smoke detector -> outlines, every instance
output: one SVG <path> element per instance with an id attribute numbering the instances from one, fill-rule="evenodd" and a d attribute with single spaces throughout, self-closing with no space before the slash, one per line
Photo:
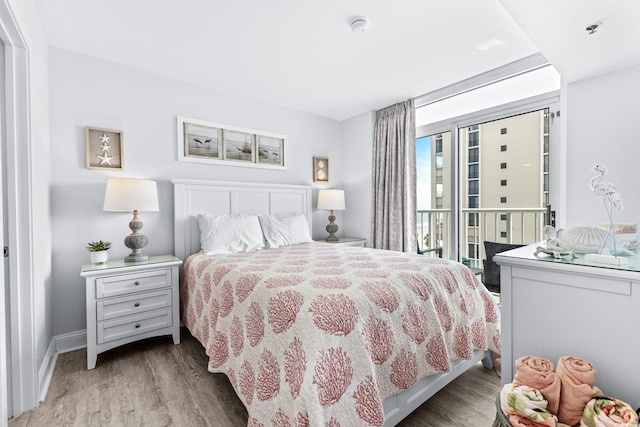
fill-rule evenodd
<path id="1" fill-rule="evenodd" d="M 354 33 L 360 33 L 365 32 L 369 24 L 366 18 L 361 16 L 357 16 L 350 19 L 350 24 L 351 28 Z"/>

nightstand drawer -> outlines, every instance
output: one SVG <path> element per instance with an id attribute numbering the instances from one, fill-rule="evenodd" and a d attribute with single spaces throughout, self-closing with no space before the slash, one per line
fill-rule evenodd
<path id="1" fill-rule="evenodd" d="M 99 300 L 97 302 L 97 321 L 101 321 L 130 315 L 171 306 L 171 302 L 172 296 L 170 287 L 163 290 L 143 293 L 114 298 Z"/>
<path id="2" fill-rule="evenodd" d="M 115 296 L 167 287 L 171 285 L 171 269 L 162 269 L 145 272 L 140 272 L 133 274 L 129 274 L 103 277 L 96 280 L 96 297 L 101 298 Z"/>
<path id="3" fill-rule="evenodd" d="M 167 327 L 172 325 L 171 309 L 167 308 L 118 319 L 109 321 L 99 322 L 97 325 L 97 343 L 102 344 L 108 342 Z"/>

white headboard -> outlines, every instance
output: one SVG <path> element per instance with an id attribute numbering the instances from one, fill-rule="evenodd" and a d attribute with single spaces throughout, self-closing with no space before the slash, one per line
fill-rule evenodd
<path id="1" fill-rule="evenodd" d="M 175 256 L 184 260 L 190 255 L 200 251 L 200 235 L 197 217 L 199 213 L 230 214 L 273 214 L 289 212 L 303 212 L 307 219 L 311 233 L 312 229 L 312 186 L 215 181 L 179 179 L 173 179 L 174 189 L 174 236 Z"/>

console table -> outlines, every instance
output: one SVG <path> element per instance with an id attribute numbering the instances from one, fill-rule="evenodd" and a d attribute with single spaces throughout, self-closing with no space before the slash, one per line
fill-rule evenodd
<path id="1" fill-rule="evenodd" d="M 501 285 L 502 339 L 502 384 L 511 382 L 514 372 L 514 361 L 523 356 L 530 355 L 548 358 L 556 365 L 559 358 L 566 355 L 576 356 L 592 362 L 597 371 L 596 385 L 607 395 L 623 400 L 635 408 L 640 407 L 640 357 L 640 258 L 637 254 L 630 258 L 627 265 L 619 267 L 585 261 L 583 254 L 574 259 L 563 258 L 559 260 L 547 255 L 533 256 L 538 243 L 498 254 L 493 259 L 500 265 Z"/>

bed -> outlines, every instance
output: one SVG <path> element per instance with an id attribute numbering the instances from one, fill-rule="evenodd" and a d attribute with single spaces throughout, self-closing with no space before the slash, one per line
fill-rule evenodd
<path id="1" fill-rule="evenodd" d="M 493 352 L 500 352 L 500 322 L 498 309 L 490 294 L 468 268 L 456 262 L 418 255 L 314 242 L 278 246 L 257 251 L 207 254 L 201 252 L 199 215 L 223 216 L 230 214 L 269 219 L 296 213 L 297 225 L 301 215 L 310 235 L 312 215 L 312 187 L 307 186 L 188 180 L 173 180 L 175 208 L 175 253 L 185 261 L 181 286 L 182 319 L 188 329 L 203 345 L 209 358 L 209 371 L 226 374 L 249 413 L 249 426 L 291 425 L 352 426 L 394 426 L 444 386 L 481 360 L 487 369 L 493 367 Z"/>

